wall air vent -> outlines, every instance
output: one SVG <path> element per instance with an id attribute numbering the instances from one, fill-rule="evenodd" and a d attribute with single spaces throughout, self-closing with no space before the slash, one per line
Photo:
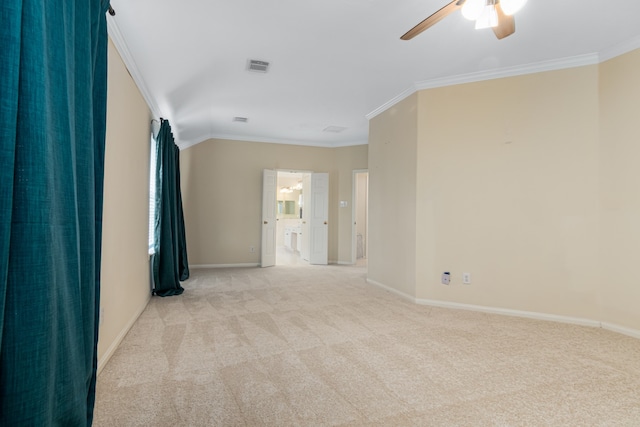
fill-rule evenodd
<path id="1" fill-rule="evenodd" d="M 247 69 L 248 71 L 264 73 L 268 72 L 269 62 L 249 59 L 248 62 Z"/>
<path id="2" fill-rule="evenodd" d="M 346 127 L 338 126 L 329 126 L 324 129 L 323 128 L 323 132 L 335 133 L 339 133 L 347 129 Z"/>
<path id="3" fill-rule="evenodd" d="M 232 119 L 233 122 L 247 123 L 248 122 L 248 118 L 246 117 L 241 117 L 237 116 Z"/>

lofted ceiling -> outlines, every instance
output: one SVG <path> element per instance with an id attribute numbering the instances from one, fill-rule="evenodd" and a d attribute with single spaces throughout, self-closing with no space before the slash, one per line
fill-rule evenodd
<path id="1" fill-rule="evenodd" d="M 545 70 L 597 63 L 640 46 L 640 2 L 636 0 L 530 0 L 515 16 L 517 33 L 498 41 L 490 29 L 478 30 L 457 11 L 412 40 L 403 42 L 399 37 L 419 22 L 446 4 L 445 0 L 110 0 L 117 16 L 108 16 L 109 33 L 155 117 L 169 118 L 179 146 L 184 148 L 211 138 L 218 138 L 332 147 L 368 143 L 368 119 L 419 89 Z M 270 62 L 268 73 L 247 72 L 249 59 Z M 246 122 L 233 121 L 234 117 L 248 118 Z"/>

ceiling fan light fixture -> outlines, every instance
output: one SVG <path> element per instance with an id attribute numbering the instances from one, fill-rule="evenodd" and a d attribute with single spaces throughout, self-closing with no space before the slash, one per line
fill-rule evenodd
<path id="1" fill-rule="evenodd" d="M 476 21 L 475 29 L 480 29 L 496 27 L 498 24 L 498 15 L 494 4 L 487 4 L 484 8 L 480 17 Z"/>
<path id="2" fill-rule="evenodd" d="M 474 21 L 478 19 L 482 14 L 484 8 L 486 4 L 486 0 L 466 0 L 462 8 L 461 13 L 466 19 Z"/>
<path id="3" fill-rule="evenodd" d="M 522 7 L 526 4 L 527 0 L 500 0 L 500 5 L 503 12 L 507 15 L 512 15 L 519 11 Z"/>

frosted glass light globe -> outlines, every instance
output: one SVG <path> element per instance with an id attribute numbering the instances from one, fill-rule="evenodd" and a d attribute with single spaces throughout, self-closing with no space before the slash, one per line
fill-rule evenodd
<path id="1" fill-rule="evenodd" d="M 467 0 L 464 4 L 461 11 L 464 17 L 469 20 L 477 20 L 482 14 L 486 1 L 484 0 Z"/>
<path id="2" fill-rule="evenodd" d="M 481 15 L 476 21 L 475 29 L 481 29 L 495 27 L 498 25 L 498 17 L 497 12 L 494 5 L 486 5 L 483 9 L 483 11 Z"/>
<path id="3" fill-rule="evenodd" d="M 528 0 L 500 0 L 500 5 L 503 12 L 507 15 L 512 15 L 519 11 L 525 4 Z M 463 8 L 464 10 L 464 5 Z"/>

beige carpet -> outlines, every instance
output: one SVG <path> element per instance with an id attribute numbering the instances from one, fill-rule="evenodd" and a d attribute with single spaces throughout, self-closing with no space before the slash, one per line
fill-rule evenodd
<path id="1" fill-rule="evenodd" d="M 194 271 L 182 297 L 154 298 L 98 378 L 95 426 L 576 426 L 640 426 L 640 340 L 595 328 L 415 305 L 366 283 L 364 268 L 340 266 L 281 266 L 265 269 L 253 268 Z"/>

